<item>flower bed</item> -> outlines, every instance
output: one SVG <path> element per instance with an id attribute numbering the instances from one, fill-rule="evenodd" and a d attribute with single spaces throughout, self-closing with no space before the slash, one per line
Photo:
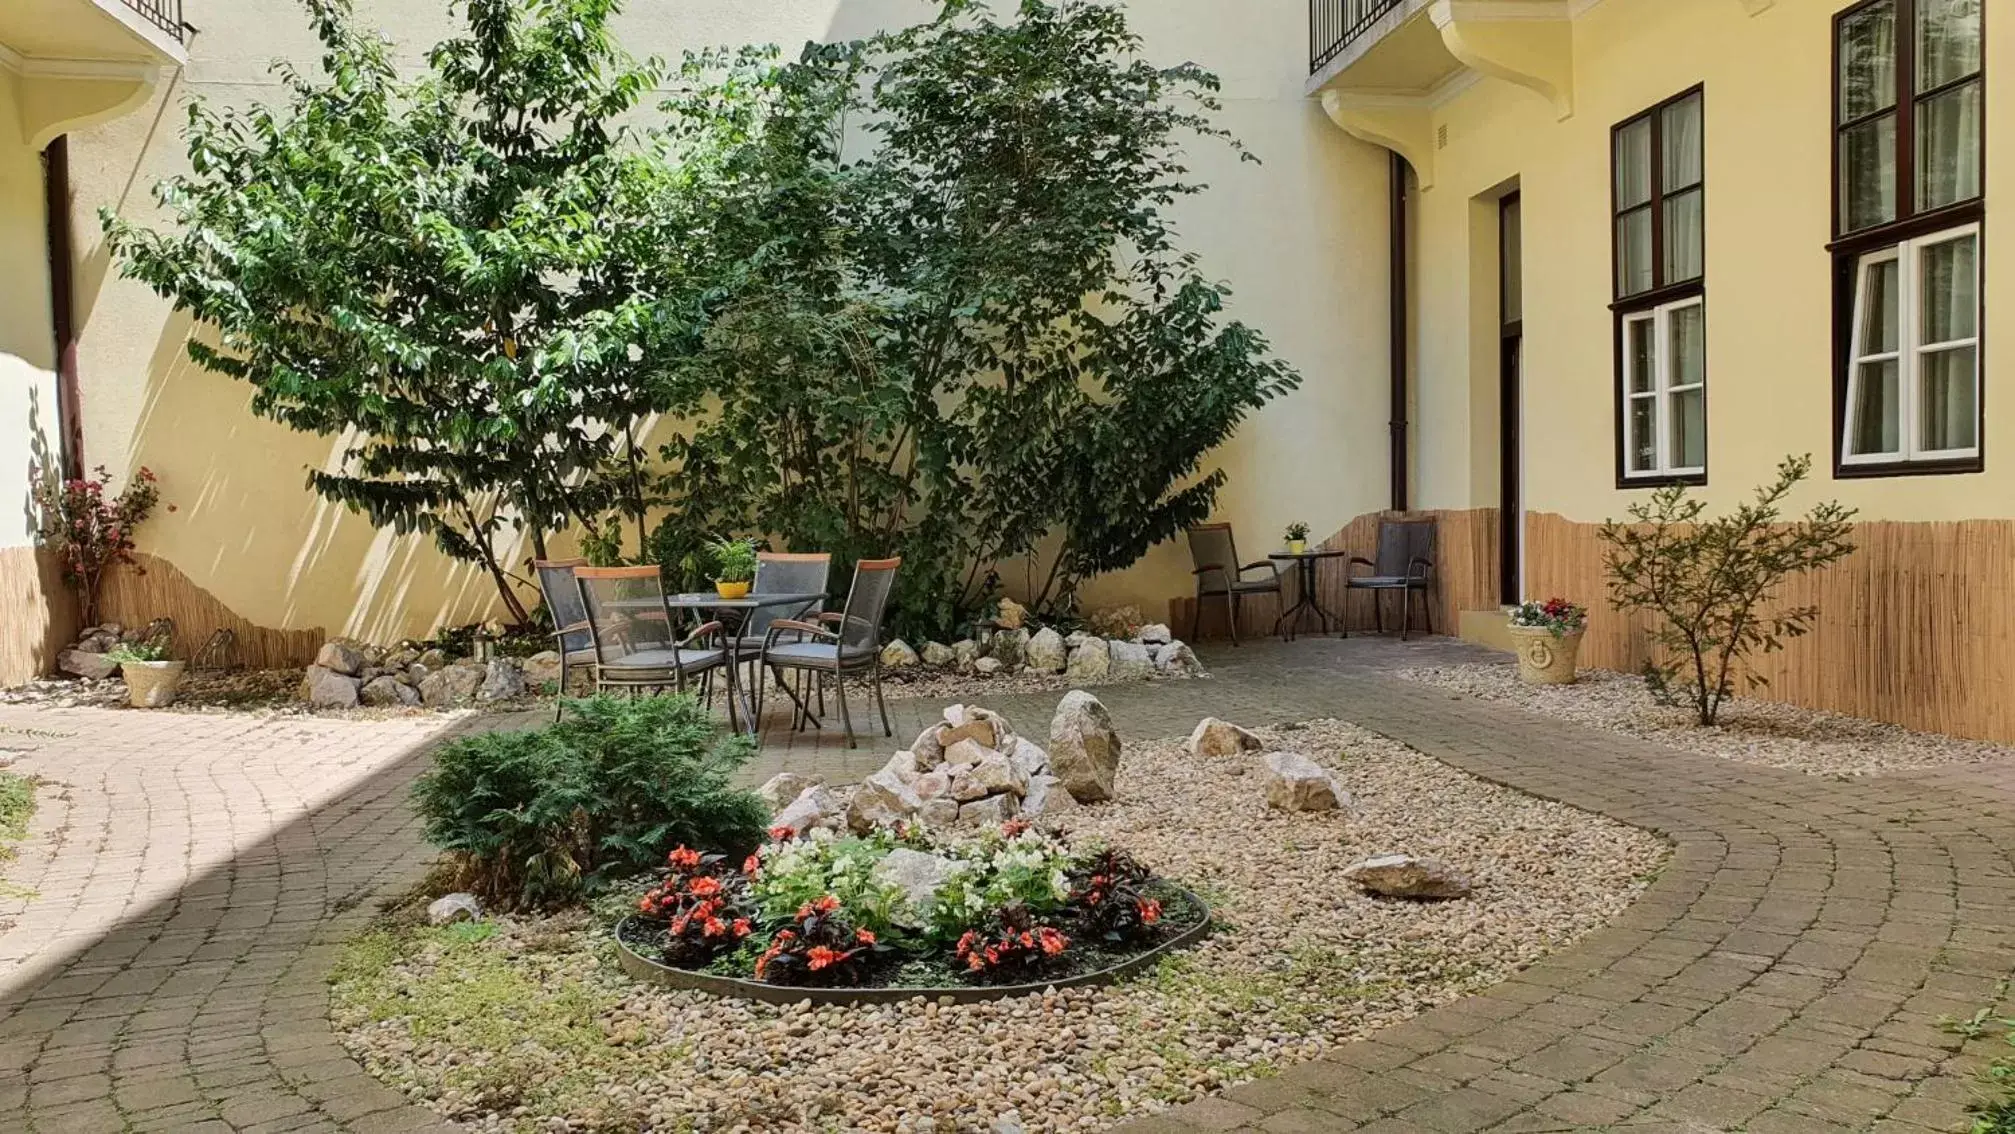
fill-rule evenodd
<path id="1" fill-rule="evenodd" d="M 672 852 L 664 879 L 638 900 L 638 911 L 621 920 L 616 935 L 630 973 L 665 984 L 787 1004 L 808 998 L 821 1003 L 889 1002 L 924 993 L 973 1000 L 1109 980 L 1204 935 L 1209 910 L 1193 893 L 1156 876 L 1125 852 L 1098 842 L 1080 850 L 1056 833 L 1015 820 L 972 839 L 948 840 L 917 824 L 842 837 L 817 827 L 802 839 L 780 827 L 769 844 L 740 863 L 682 848 Z"/>

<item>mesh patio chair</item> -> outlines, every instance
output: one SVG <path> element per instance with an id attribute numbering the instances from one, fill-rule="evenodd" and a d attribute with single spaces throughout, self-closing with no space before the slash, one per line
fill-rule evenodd
<path id="1" fill-rule="evenodd" d="M 1434 633 L 1429 593 L 1434 587 L 1434 557 L 1436 550 L 1436 521 L 1432 519 L 1382 519 L 1379 523 L 1375 561 L 1356 556 L 1350 559 L 1347 569 L 1359 566 L 1371 568 L 1371 575 L 1350 575 L 1345 582 L 1348 590 L 1371 590 L 1376 631 L 1383 634 L 1381 594 L 1397 590 L 1402 596 L 1402 641 L 1409 639 L 1413 596 L 1418 595 L 1429 634 Z"/>
<path id="2" fill-rule="evenodd" d="M 880 682 L 881 625 L 902 559 L 898 558 L 858 561 L 843 612 L 818 614 L 815 621 L 776 618 L 768 625 L 761 660 L 796 706 L 799 720 L 823 727 L 805 696 L 793 691 L 785 676 L 791 670 L 833 679 L 848 747 L 857 747 L 847 701 L 844 676 L 868 672 L 886 736 L 894 736 Z"/>
<path id="3" fill-rule="evenodd" d="M 753 594 L 825 593 L 829 582 L 831 555 L 827 553 L 779 553 L 765 552 L 758 555 L 758 566 L 752 589 Z M 815 622 L 824 605 L 823 599 L 794 607 L 764 607 L 751 610 L 729 641 L 734 664 L 749 663 L 752 671 L 749 687 L 754 696 L 754 716 L 760 721 L 764 682 L 760 659 L 770 624 L 779 619 Z M 823 691 L 821 687 L 818 701 L 823 710 Z M 793 635 L 791 640 L 802 641 L 802 635 Z"/>
<path id="4" fill-rule="evenodd" d="M 589 565 L 585 559 L 539 560 L 531 561 L 546 607 L 553 619 L 555 647 L 560 656 L 559 691 L 562 697 L 567 694 L 569 669 L 574 668 L 592 668 L 595 662 L 592 636 L 580 590 L 575 579 L 575 569 Z M 553 718 L 558 721 L 561 711 L 560 702 L 556 699 Z"/>
<path id="5" fill-rule="evenodd" d="M 1238 646 L 1238 624 L 1242 600 L 1253 595 L 1272 594 L 1279 600 L 1283 597 L 1283 583 L 1277 565 L 1270 559 L 1240 566 L 1230 524 L 1205 524 L 1186 529 L 1194 566 L 1197 588 L 1190 635 L 1192 641 L 1197 639 L 1203 606 L 1207 598 L 1222 598 L 1225 603 L 1233 645 Z M 1245 579 L 1247 573 L 1264 569 L 1268 574 L 1265 578 Z"/>
<path id="6" fill-rule="evenodd" d="M 710 701 L 712 671 L 727 664 L 728 653 L 721 639 L 722 623 L 708 622 L 681 637 L 666 598 L 659 569 L 654 566 L 610 568 L 577 567 L 573 572 L 588 621 L 597 693 L 611 689 L 673 689 L 684 692 L 690 679 L 704 678 L 704 692 Z"/>

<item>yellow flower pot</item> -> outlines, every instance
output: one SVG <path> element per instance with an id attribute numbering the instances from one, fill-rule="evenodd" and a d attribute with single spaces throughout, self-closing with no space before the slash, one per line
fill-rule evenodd
<path id="1" fill-rule="evenodd" d="M 1544 627 L 1510 626 L 1508 630 L 1515 646 L 1520 676 L 1524 682 L 1534 684 L 1569 684 L 1576 679 L 1578 654 L 1583 632 L 1577 631 L 1557 636 Z"/>
<path id="2" fill-rule="evenodd" d="M 1307 540 L 1288 540 L 1286 543 L 1286 549 L 1289 554 L 1298 555 L 1305 554 L 1307 546 Z"/>
<path id="3" fill-rule="evenodd" d="M 746 597 L 751 589 L 751 582 L 747 580 L 732 582 L 716 580 L 715 584 L 718 596 L 726 600 L 736 600 Z"/>

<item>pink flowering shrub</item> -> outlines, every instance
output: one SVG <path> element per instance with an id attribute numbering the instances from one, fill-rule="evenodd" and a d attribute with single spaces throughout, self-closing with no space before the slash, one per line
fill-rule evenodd
<path id="1" fill-rule="evenodd" d="M 158 504 L 159 492 L 153 472 L 142 466 L 122 491 L 115 495 L 109 492 L 110 474 L 100 465 L 94 477 L 57 480 L 37 477 L 34 497 L 42 516 L 41 540 L 59 556 L 65 581 L 76 591 L 83 625 L 97 624 L 100 583 L 106 570 L 119 563 L 133 564 L 134 532 Z"/>

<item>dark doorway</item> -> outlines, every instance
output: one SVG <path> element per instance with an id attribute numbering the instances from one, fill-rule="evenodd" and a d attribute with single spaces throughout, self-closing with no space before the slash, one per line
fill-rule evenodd
<path id="1" fill-rule="evenodd" d="M 1523 529 L 1521 423 L 1522 320 L 1522 264 L 1520 195 L 1514 191 L 1500 201 L 1500 603 L 1510 605 L 1522 600 Z"/>

